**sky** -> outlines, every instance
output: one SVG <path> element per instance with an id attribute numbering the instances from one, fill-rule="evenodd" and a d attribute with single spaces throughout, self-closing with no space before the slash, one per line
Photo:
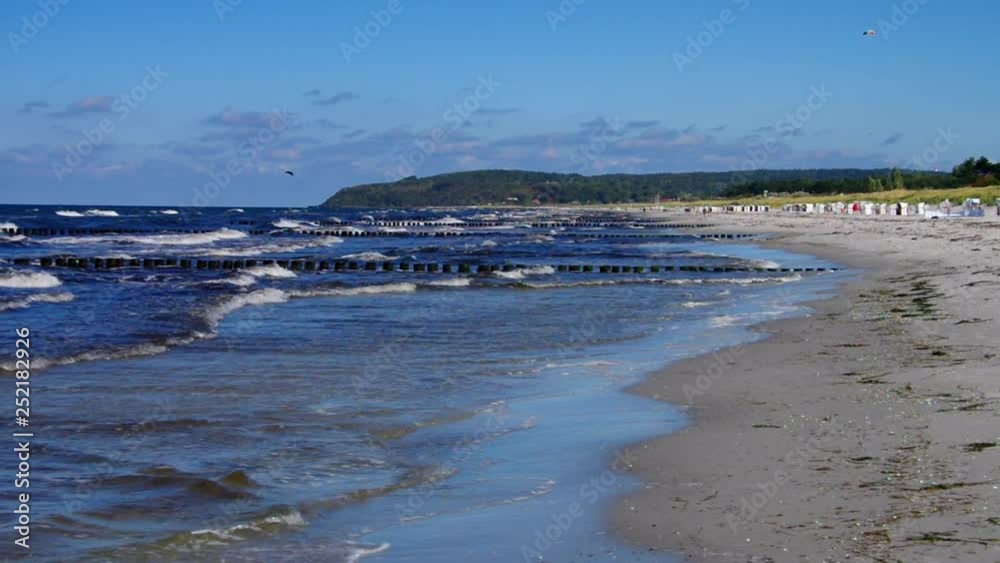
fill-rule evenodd
<path id="1" fill-rule="evenodd" d="M 947 169 L 971 155 L 1000 156 L 996 135 L 1000 64 L 999 3 L 994 0 L 702 0 L 508 0 L 493 2 L 453 0 L 146 0 L 6 0 L 0 3 L 0 73 L 4 78 L 0 96 L 0 203 L 261 206 L 314 206 L 344 186 L 464 170 L 500 168 L 596 174 L 834 167 Z"/>

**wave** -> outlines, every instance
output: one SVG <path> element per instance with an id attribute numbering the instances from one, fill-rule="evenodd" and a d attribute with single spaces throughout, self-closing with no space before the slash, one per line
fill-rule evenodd
<path id="1" fill-rule="evenodd" d="M 735 324 L 740 321 L 742 317 L 729 315 L 725 315 L 723 316 L 713 317 L 710 321 L 710 325 L 715 328 L 719 328 L 731 326 Z"/>
<path id="2" fill-rule="evenodd" d="M 246 306 L 283 303 L 288 301 L 290 295 L 282 290 L 271 288 L 266 288 L 247 293 L 234 296 L 227 299 L 208 309 L 204 314 L 205 319 L 213 329 L 218 325 L 225 316 Z"/>
<path id="3" fill-rule="evenodd" d="M 296 278 L 297 276 L 294 272 L 276 265 L 271 265 L 267 266 L 262 266 L 246 269 L 235 275 L 220 279 L 206 281 L 201 283 L 212 285 L 225 284 L 233 285 L 239 287 L 248 287 L 255 284 L 259 278 L 268 278 L 283 279 Z"/>
<path id="4" fill-rule="evenodd" d="M 527 276 L 538 275 L 547 275 L 555 273 L 555 269 L 550 266 L 538 266 L 506 272 L 498 271 L 493 273 L 498 277 L 506 279 L 514 279 L 516 280 L 523 279 Z"/>
<path id="5" fill-rule="evenodd" d="M 472 281 L 470 278 L 453 278 L 451 279 L 437 280 L 427 283 L 426 286 L 445 287 L 466 287 L 470 285 Z"/>
<path id="6" fill-rule="evenodd" d="M 278 228 L 285 229 L 309 229 L 318 227 L 318 224 L 314 222 L 294 220 L 283 218 L 272 223 L 272 225 Z"/>
<path id="7" fill-rule="evenodd" d="M 345 255 L 340 257 L 342 259 L 366 261 L 390 261 L 397 260 L 400 256 L 390 256 L 382 254 L 378 252 L 362 252 L 358 253 Z"/>
<path id="8" fill-rule="evenodd" d="M 23 235 L 0 235 L 0 242 L 8 242 L 6 243 L 15 242 L 20 242 L 26 240 L 27 237 Z"/>
<path id="9" fill-rule="evenodd" d="M 234 209 L 229 209 L 225 212 L 228 213 L 244 213 L 244 210 L 240 208 L 232 208 Z"/>
<path id="10" fill-rule="evenodd" d="M 292 271 L 277 265 L 269 265 L 267 266 L 260 266 L 247 269 L 245 273 L 258 278 L 294 278 L 298 276 Z"/>
<path id="11" fill-rule="evenodd" d="M 119 217 L 118 212 L 112 210 L 90 209 L 82 213 L 77 211 L 69 210 L 58 210 L 54 213 L 59 216 L 76 218 L 88 216 L 111 217 Z"/>
<path id="12" fill-rule="evenodd" d="M 55 276 L 46 272 L 19 273 L 17 272 L 7 272 L 0 275 L 0 287 L 6 288 L 25 289 L 40 289 L 56 287 L 62 285 L 62 282 Z"/>
<path id="13" fill-rule="evenodd" d="M 166 339 L 162 344 L 154 343 L 147 343 L 115 349 L 106 349 L 92 350 L 52 359 L 44 358 L 32 359 L 32 369 L 42 369 L 62 365 L 68 365 L 86 361 L 115 360 L 157 355 L 167 351 L 171 346 L 183 345 L 193 342 L 197 336 Z M 14 362 L 0 363 L 0 371 L 10 372 L 15 370 Z"/>
<path id="14" fill-rule="evenodd" d="M 228 315 L 246 306 L 286 303 L 292 298 L 375 295 L 377 294 L 410 293 L 417 291 L 417 285 L 410 283 L 392 283 L 383 285 L 307 290 L 291 290 L 287 292 L 280 289 L 270 288 L 261 289 L 229 297 L 204 310 L 200 315 L 207 325 L 207 330 L 196 330 L 184 336 L 170 337 L 157 341 L 111 349 L 96 349 L 57 358 L 33 360 L 32 365 L 38 369 L 87 361 L 116 360 L 156 355 L 166 352 L 173 347 L 186 345 L 198 340 L 215 337 L 218 324 Z M 15 370 L 14 362 L 0 363 L 0 372 L 10 372 Z"/>
<path id="15" fill-rule="evenodd" d="M 289 295 L 296 297 L 348 296 L 369 295 L 399 293 L 411 293 L 417 291 L 417 284 L 402 282 L 396 283 L 346 288 L 333 288 L 291 291 Z"/>
<path id="16" fill-rule="evenodd" d="M 64 292 L 65 293 L 45 294 L 34 294 L 23 298 L 6 301 L 0 301 L 0 311 L 28 308 L 35 303 L 63 303 L 73 301 L 75 297 L 72 293 Z"/>
<path id="17" fill-rule="evenodd" d="M 210 244 L 221 241 L 233 240 L 247 238 L 248 234 L 242 231 L 224 228 L 214 231 L 203 233 L 162 234 L 158 235 L 130 236 L 125 235 L 82 237 L 58 237 L 48 240 L 52 244 L 92 244 L 96 242 L 126 243 L 152 245 L 183 246 Z"/>
<path id="18" fill-rule="evenodd" d="M 680 307 L 687 308 L 696 308 L 710 305 L 712 304 L 708 302 L 688 301 L 689 302 L 682 303 Z"/>
<path id="19" fill-rule="evenodd" d="M 302 243 L 283 244 L 277 243 L 239 248 L 225 248 L 207 249 L 191 253 L 192 257 L 205 256 L 251 257 L 260 255 L 293 252 L 310 248 L 327 247 L 344 242 L 342 238 L 330 236 L 317 239 Z"/>
<path id="20" fill-rule="evenodd" d="M 111 210 L 92 209 L 85 211 L 85 215 L 89 216 L 112 217 L 119 217 L 118 212 Z"/>
<path id="21" fill-rule="evenodd" d="M 0 230 L 15 230 L 19 228 L 18 225 L 12 222 L 0 222 Z"/>
<path id="22" fill-rule="evenodd" d="M 177 210 L 169 209 L 165 210 L 163 210 L 159 211 L 160 214 L 167 215 L 178 215 L 179 213 Z"/>
<path id="23" fill-rule="evenodd" d="M 386 543 L 382 543 L 376 546 L 363 546 L 359 544 L 349 542 L 348 545 L 351 550 L 346 559 L 345 563 L 356 563 L 364 557 L 384 552 L 390 548 L 392 544 Z"/>
<path id="24" fill-rule="evenodd" d="M 607 286 L 634 284 L 683 285 L 713 285 L 718 284 L 741 285 L 751 285 L 775 283 L 788 283 L 802 280 L 801 276 L 796 274 L 792 276 L 776 277 L 730 278 L 692 278 L 672 279 L 650 278 L 637 278 L 606 280 L 592 280 L 576 282 L 525 282 L 520 284 L 521 287 L 535 289 Z"/>
<path id="25" fill-rule="evenodd" d="M 444 217 L 444 218 L 434 221 L 427 222 L 429 224 L 446 225 L 452 225 L 465 224 L 465 221 L 449 216 Z"/>
<path id="26" fill-rule="evenodd" d="M 301 513 L 292 507 L 284 506 L 276 506 L 256 515 L 252 515 L 244 522 L 230 524 L 229 516 L 222 519 L 227 525 L 177 533 L 168 537 L 146 544 L 138 544 L 116 549 L 116 555 L 129 554 L 124 559 L 160 560 L 165 557 L 172 560 L 180 556 L 185 560 L 190 560 L 191 554 L 237 542 L 277 534 L 290 529 L 301 529 L 308 525 Z"/>

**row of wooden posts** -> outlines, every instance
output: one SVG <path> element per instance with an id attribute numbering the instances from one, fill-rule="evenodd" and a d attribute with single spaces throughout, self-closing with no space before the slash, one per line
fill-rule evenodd
<path id="1" fill-rule="evenodd" d="M 235 270 L 274 265 L 294 271 L 376 271 L 466 273 L 509 272 L 539 267 L 538 265 L 516 264 L 447 264 L 414 262 L 287 259 L 244 259 L 236 260 L 169 258 L 118 258 L 55 256 L 36 259 L 28 258 L 14 258 L 13 263 L 17 265 L 38 265 L 42 267 L 62 267 L 80 269 L 157 268 L 172 268 L 206 270 Z M 836 268 L 816 267 L 792 267 L 774 268 L 692 265 L 620 265 L 560 264 L 551 266 L 553 270 L 561 272 L 632 273 L 652 273 L 676 271 L 719 272 L 813 272 L 836 271 Z"/>

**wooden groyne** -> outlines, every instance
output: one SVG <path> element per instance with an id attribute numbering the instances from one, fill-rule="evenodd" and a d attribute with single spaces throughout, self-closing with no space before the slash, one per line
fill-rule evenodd
<path id="1" fill-rule="evenodd" d="M 782 267 L 768 268 L 744 266 L 728 266 L 657 264 L 626 265 L 618 264 L 555 264 L 551 265 L 499 263 L 449 263 L 406 261 L 371 261 L 292 259 L 221 259 L 172 257 L 152 258 L 86 257 L 59 255 L 36 258 L 19 257 L 12 260 L 15 265 L 86 270 L 103 270 L 133 268 L 146 269 L 168 268 L 186 270 L 238 270 L 266 266 L 277 266 L 294 271 L 379 272 L 477 273 L 521 271 L 547 267 L 558 272 L 616 274 L 675 272 L 836 272 L 838 268 L 818 267 Z"/>

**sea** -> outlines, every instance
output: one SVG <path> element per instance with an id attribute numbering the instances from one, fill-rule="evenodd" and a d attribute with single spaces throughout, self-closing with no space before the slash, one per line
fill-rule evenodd
<path id="1" fill-rule="evenodd" d="M 671 362 L 763 337 L 747 328 L 766 320 L 810 314 L 803 303 L 832 291 L 847 271 L 782 271 L 836 267 L 816 257 L 763 248 L 751 240 L 720 239 L 624 210 L 536 209 L 397 209 L 80 207 L 0 205 L 0 379 L 7 406 L 0 419 L 8 432 L 31 432 L 30 487 L 14 488 L 14 437 L 0 451 L 3 556 L 12 561 L 314 561 L 318 562 L 565 561 L 677 561 L 677 555 L 626 544 L 607 525 L 610 506 L 645 486 L 626 469 L 640 441 L 682 429 L 689 421 L 685 408 L 625 392 L 628 387 Z M 30 330 L 30 415 L 25 426 L 15 426 L 15 330 Z M 15 546 L 15 510 L 19 493 L 30 493 L 30 550 Z M 678 216 L 672 223 L 697 225 L 698 217 Z M 103 259 L 74 266 L 73 258 Z"/>

